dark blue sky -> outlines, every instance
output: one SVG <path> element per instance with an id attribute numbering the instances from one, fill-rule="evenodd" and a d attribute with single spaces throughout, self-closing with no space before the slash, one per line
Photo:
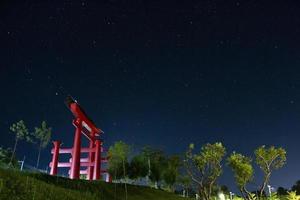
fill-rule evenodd
<path id="1" fill-rule="evenodd" d="M 168 153 L 182 153 L 191 141 L 199 147 L 206 142 L 222 141 L 229 153 L 234 150 L 250 156 L 255 148 L 264 144 L 285 147 L 288 153 L 288 165 L 274 174 L 271 183 L 276 186 L 281 185 L 289 187 L 300 178 L 299 144 L 300 120 L 300 16 L 298 12 L 300 5 L 293 1 L 276 1 L 271 4 L 253 0 L 247 2 L 237 1 L 191 1 L 166 3 L 133 1 L 130 4 L 112 0 L 97 4 L 93 2 L 83 1 L 78 2 L 62 1 L 58 4 L 46 2 L 42 3 L 3 1 L 0 5 L 0 87 L 1 91 L 0 144 L 6 147 L 13 146 L 13 137 L 9 132 L 10 124 L 23 118 L 31 129 L 45 119 L 53 129 L 53 139 L 61 139 L 67 147 L 71 145 L 74 130 L 71 124 L 72 116 L 62 101 L 70 93 L 82 106 L 99 127 L 106 132 L 104 136 L 107 147 L 117 140 L 122 140 L 139 148 L 147 144 L 163 149 Z M 28 163 L 34 165 L 37 151 L 33 146 L 19 143 L 18 154 L 20 158 L 26 155 Z M 228 184 L 233 187 L 232 173 L 226 168 L 220 182 Z M 50 159 L 49 148 L 43 152 L 42 166 L 46 166 Z"/>

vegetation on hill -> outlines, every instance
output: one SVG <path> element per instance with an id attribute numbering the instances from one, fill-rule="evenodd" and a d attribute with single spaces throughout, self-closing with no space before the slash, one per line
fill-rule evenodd
<path id="1" fill-rule="evenodd" d="M 0 170 L 0 195 L 1 199 L 111 199 L 158 199 L 173 199 L 180 198 L 173 193 L 179 192 L 186 197 L 194 197 L 196 194 L 200 199 L 209 200 L 216 198 L 221 192 L 229 198 L 233 194 L 228 188 L 225 190 L 218 184 L 218 180 L 223 172 L 223 166 L 227 160 L 228 166 L 232 169 L 239 194 L 234 195 L 236 199 L 239 195 L 245 199 L 250 200 L 264 200 L 267 198 L 276 199 L 281 196 L 289 196 L 293 199 L 295 195 L 299 195 L 300 181 L 289 190 L 281 187 L 278 188 L 277 193 L 271 189 L 270 182 L 270 178 L 274 171 L 283 167 L 286 163 L 286 150 L 280 147 L 271 146 L 267 147 L 263 145 L 254 150 L 251 155 L 243 155 L 237 152 L 232 152 L 229 156 L 224 145 L 220 142 L 212 143 L 208 143 L 196 148 L 194 144 L 190 144 L 187 150 L 180 155 L 167 155 L 162 150 L 147 146 L 141 149 L 133 149 L 132 146 L 122 141 L 117 141 L 109 148 L 108 155 L 108 171 L 111 175 L 113 180 L 113 184 L 108 184 L 100 181 L 94 182 L 87 182 L 83 180 L 71 180 L 63 178 L 49 176 L 44 174 L 22 173 L 12 170 L 18 168 L 17 151 L 18 142 L 23 140 L 38 145 L 38 156 L 35 170 L 38 170 L 41 151 L 48 145 L 51 139 L 51 129 L 44 120 L 39 127 L 35 127 L 33 132 L 28 130 L 24 121 L 20 120 L 10 126 L 11 133 L 15 135 L 15 142 L 13 150 L 0 147 L 0 167 L 11 170 Z M 263 173 L 263 177 L 258 178 L 262 181 L 256 191 L 249 191 L 246 186 L 252 183 L 254 178 L 255 173 L 253 164 L 254 162 Z M 127 189 L 127 183 L 147 185 L 150 187 L 145 187 L 130 185 Z M 255 161 L 251 159 L 254 155 Z M 158 190 L 151 189 L 151 186 Z M 165 192 L 172 191 L 172 193 Z"/>
<path id="2" fill-rule="evenodd" d="M 33 199 L 36 200 L 83 200 L 119 200 L 124 199 L 125 193 L 124 187 L 120 184 L 114 185 L 116 184 L 111 184 L 100 181 L 91 182 L 83 180 L 71 180 L 66 178 L 50 176 L 45 174 L 35 173 L 24 173 L 14 170 L 0 169 L 0 199 L 21 200 Z M 177 195 L 160 190 L 138 186 L 128 185 L 128 200 L 175 200 L 184 199 Z"/>

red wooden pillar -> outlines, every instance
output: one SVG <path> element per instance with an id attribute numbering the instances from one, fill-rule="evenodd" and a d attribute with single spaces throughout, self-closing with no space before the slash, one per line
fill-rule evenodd
<path id="1" fill-rule="evenodd" d="M 80 177 L 80 163 L 81 145 L 81 140 L 82 124 L 81 120 L 77 118 L 75 122 L 74 120 L 73 122 L 76 127 L 76 129 L 74 141 L 72 155 L 72 160 L 70 172 L 70 178 L 73 179 L 79 179 Z"/>
<path id="2" fill-rule="evenodd" d="M 53 150 L 54 150 L 52 158 L 52 163 L 50 173 L 50 175 L 57 175 L 58 162 L 59 150 L 61 142 L 59 141 L 53 141 L 53 146 L 54 146 Z"/>
<path id="3" fill-rule="evenodd" d="M 93 180 L 97 180 L 100 179 L 101 173 L 101 151 L 102 141 L 98 140 L 96 140 L 95 145 L 95 156 L 94 169 L 94 173 Z"/>
<path id="4" fill-rule="evenodd" d="M 89 149 L 93 152 L 89 152 L 89 158 L 88 160 L 90 164 L 94 164 L 95 157 L 95 153 L 96 152 L 92 151 L 95 146 L 95 137 L 93 132 L 91 133 L 92 135 L 92 137 L 89 142 Z M 87 170 L 87 180 L 91 180 L 93 179 L 94 167 L 95 166 L 89 166 Z"/>

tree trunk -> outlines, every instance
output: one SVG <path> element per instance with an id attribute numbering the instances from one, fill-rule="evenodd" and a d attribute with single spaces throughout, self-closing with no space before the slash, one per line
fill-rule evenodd
<path id="1" fill-rule="evenodd" d="M 253 200 L 253 198 L 252 193 L 249 192 L 245 187 L 245 185 L 242 189 L 243 192 L 244 190 L 244 194 L 245 193 L 248 200 Z"/>
<path id="2" fill-rule="evenodd" d="M 211 182 L 209 185 L 208 199 L 212 198 L 211 197 L 212 190 L 214 183 L 215 182 Z"/>
<path id="3" fill-rule="evenodd" d="M 263 193 L 268 182 L 271 175 L 270 171 L 266 176 L 263 183 L 259 192 L 260 198 L 263 196 Z"/>
<path id="4" fill-rule="evenodd" d="M 41 145 L 40 143 L 39 150 L 37 160 L 36 167 L 38 170 L 40 160 L 41 146 Z"/>
<path id="5" fill-rule="evenodd" d="M 123 172 L 125 183 L 125 199 L 127 200 L 128 196 L 127 198 L 127 186 L 126 173 L 125 165 L 125 161 L 123 159 L 122 163 L 123 161 Z"/>
<path id="6" fill-rule="evenodd" d="M 188 199 L 189 195 L 189 189 L 187 187 L 186 192 L 186 196 Z"/>
<path id="7" fill-rule="evenodd" d="M 241 196 L 242 194 L 243 199 L 245 199 L 249 200 L 248 196 L 245 194 L 242 188 L 240 188 Z"/>
<path id="8" fill-rule="evenodd" d="M 205 187 L 204 186 L 200 186 L 199 189 L 199 191 L 200 199 L 209 200 L 210 200 Z"/>
<path id="9" fill-rule="evenodd" d="M 14 147 L 10 160 L 9 165 L 12 165 L 13 158 L 14 158 L 17 146 L 18 140 L 18 139 L 16 136 Z"/>
<path id="10" fill-rule="evenodd" d="M 151 168 L 151 164 L 149 156 L 148 159 L 148 173 L 147 178 L 148 186 L 150 186 L 150 182 Z"/>

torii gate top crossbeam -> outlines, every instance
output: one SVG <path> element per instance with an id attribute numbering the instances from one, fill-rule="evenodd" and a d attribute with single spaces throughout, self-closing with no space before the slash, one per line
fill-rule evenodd
<path id="1" fill-rule="evenodd" d="M 65 103 L 67 106 L 71 111 L 76 119 L 80 119 L 82 126 L 87 130 L 86 132 L 83 128 L 82 130 L 83 134 L 90 140 L 93 140 L 94 136 L 99 136 L 99 135 L 104 132 L 101 129 L 97 128 L 95 124 L 93 122 L 87 115 L 77 102 L 70 96 L 68 96 L 65 101 Z"/>

